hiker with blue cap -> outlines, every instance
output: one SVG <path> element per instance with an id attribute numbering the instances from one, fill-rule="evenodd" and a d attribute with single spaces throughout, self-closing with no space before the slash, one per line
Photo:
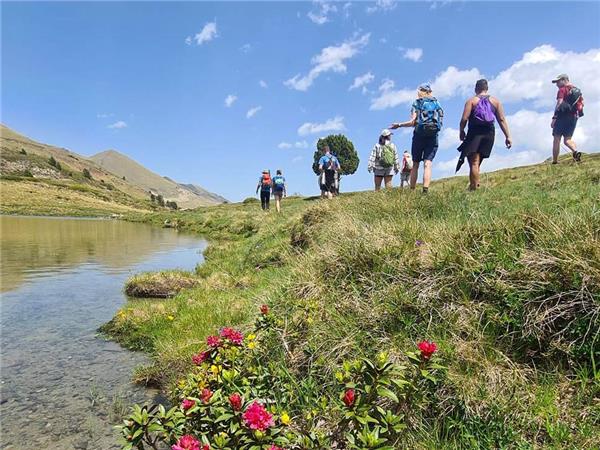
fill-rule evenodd
<path id="1" fill-rule="evenodd" d="M 417 91 L 417 100 L 414 101 L 411 108 L 411 118 L 408 122 L 394 123 L 389 127 L 392 129 L 403 127 L 414 127 L 411 150 L 413 162 L 410 179 L 410 188 L 414 190 L 416 185 L 420 163 L 423 162 L 424 166 L 423 183 L 423 194 L 428 193 L 429 185 L 431 180 L 432 162 L 436 154 L 438 147 L 438 135 L 442 127 L 443 121 L 443 110 L 439 102 L 433 95 L 432 90 L 429 84 L 421 84 Z"/>
<path id="2" fill-rule="evenodd" d="M 501 102 L 488 94 L 488 81 L 480 78 L 475 85 L 475 96 L 471 97 L 465 104 L 459 127 L 459 137 L 462 142 L 458 149 L 461 153 L 456 168 L 457 173 L 465 159 L 468 159 L 470 170 L 469 181 L 469 190 L 474 191 L 479 187 L 480 165 L 485 158 L 489 158 L 494 144 L 495 136 L 495 128 L 494 123 L 496 119 L 505 137 L 505 145 L 509 150 L 512 146 L 512 141 L 508 125 Z M 468 131 L 465 135 L 465 127 L 468 122 Z"/>

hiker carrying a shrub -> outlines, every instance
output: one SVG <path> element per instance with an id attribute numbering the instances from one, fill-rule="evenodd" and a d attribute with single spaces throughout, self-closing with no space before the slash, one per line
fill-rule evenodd
<path id="1" fill-rule="evenodd" d="M 488 94 L 488 83 L 486 79 L 479 79 L 475 85 L 475 96 L 471 97 L 465 104 L 459 127 L 459 137 L 462 142 L 458 149 L 461 153 L 456 169 L 458 171 L 467 157 L 470 169 L 469 181 L 469 190 L 475 191 L 479 186 L 480 174 L 480 168 L 482 161 L 490 156 L 494 144 L 495 134 L 495 128 L 494 121 L 497 120 L 500 127 L 505 136 L 505 144 L 508 149 L 513 145 L 508 125 L 501 102 Z M 468 122 L 468 130 L 465 135 L 465 127 Z"/>
<path id="2" fill-rule="evenodd" d="M 270 170 L 264 169 L 259 180 L 256 189 L 256 194 L 260 193 L 261 206 L 263 210 L 269 210 L 269 205 L 271 194 L 272 185 L 272 181 L 270 173 Z"/>
<path id="3" fill-rule="evenodd" d="M 381 133 L 378 142 L 374 147 L 371 152 L 368 163 L 368 171 L 374 173 L 375 190 L 379 192 L 383 180 L 385 183 L 385 188 L 391 188 L 393 175 L 398 173 L 400 169 L 400 165 L 398 153 L 395 144 L 391 142 L 391 137 L 393 133 L 388 129 L 384 129 Z"/>
<path id="4" fill-rule="evenodd" d="M 424 164 L 423 185 L 423 193 L 427 194 L 431 179 L 432 163 L 438 148 L 438 136 L 443 124 L 443 110 L 439 102 L 433 95 L 432 90 L 429 84 L 421 84 L 417 91 L 417 100 L 414 101 L 411 108 L 411 118 L 408 122 L 394 123 L 389 127 L 393 129 L 404 127 L 414 127 L 411 152 L 413 161 L 413 167 L 411 171 L 410 182 L 410 188 L 415 189 L 417 181 L 420 163 L 422 160 Z"/>
<path id="5" fill-rule="evenodd" d="M 332 154 L 329 147 L 326 143 L 323 149 L 324 155 L 319 159 L 318 166 L 320 172 L 319 181 L 321 193 L 321 198 L 333 199 L 333 195 L 337 193 L 337 182 L 338 172 L 340 169 L 340 163 L 336 156 Z"/>
<path id="6" fill-rule="evenodd" d="M 406 149 L 403 154 L 403 157 L 400 164 L 401 165 L 400 174 L 400 187 L 403 188 L 409 185 L 410 175 L 413 167 L 413 163 L 412 158 L 409 152 Z"/>
<path id="7" fill-rule="evenodd" d="M 287 196 L 287 188 L 286 181 L 282 174 L 282 170 L 278 169 L 275 176 L 272 178 L 273 193 L 276 203 L 276 209 L 278 213 L 281 212 L 281 204 L 282 198 Z"/>
<path id="8" fill-rule="evenodd" d="M 569 78 L 567 74 L 561 74 L 551 81 L 558 86 L 557 98 L 557 102 L 551 124 L 553 132 L 553 160 L 552 164 L 557 164 L 560 151 L 560 145 L 561 137 L 564 137 L 564 143 L 572 153 L 573 159 L 578 162 L 581 160 L 581 152 L 577 151 L 576 143 L 572 139 L 577 124 L 578 118 L 584 115 L 583 110 L 584 102 L 581 90 L 570 83 Z"/>

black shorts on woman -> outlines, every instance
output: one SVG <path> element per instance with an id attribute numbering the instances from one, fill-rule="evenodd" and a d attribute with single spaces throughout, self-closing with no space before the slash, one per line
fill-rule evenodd
<path id="1" fill-rule="evenodd" d="M 468 130 L 465 140 L 459 149 L 468 157 L 476 153 L 479 153 L 481 159 L 489 158 L 494 144 L 495 136 L 495 129 L 494 124 L 483 124 L 475 123 L 471 120 L 469 120 Z"/>

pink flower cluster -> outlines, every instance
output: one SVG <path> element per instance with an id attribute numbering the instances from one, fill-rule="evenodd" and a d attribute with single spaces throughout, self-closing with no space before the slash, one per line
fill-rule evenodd
<path id="1" fill-rule="evenodd" d="M 268 412 L 263 405 L 256 401 L 254 401 L 246 410 L 242 416 L 245 423 L 249 428 L 255 430 L 264 431 L 274 425 L 273 415 Z"/>
<path id="2" fill-rule="evenodd" d="M 181 404 L 181 408 L 185 411 L 186 411 L 194 407 L 196 403 L 195 402 L 194 400 L 186 399 L 184 399 Z"/>
<path id="3" fill-rule="evenodd" d="M 243 400 L 239 393 L 234 393 L 229 396 L 229 401 L 231 406 L 234 411 L 239 411 L 242 407 Z"/>
<path id="4" fill-rule="evenodd" d="M 206 388 L 204 388 L 201 393 L 200 397 L 203 403 L 209 403 L 209 402 L 212 397 L 213 393 L 210 389 Z"/>
<path id="5" fill-rule="evenodd" d="M 207 345 L 211 348 L 216 348 L 220 346 L 221 345 L 221 341 L 219 337 L 219 336 L 212 335 L 207 337 Z"/>
<path id="6" fill-rule="evenodd" d="M 225 339 L 226 339 L 235 345 L 241 345 L 243 342 L 243 334 L 240 332 L 232 328 L 228 327 L 224 327 L 220 332 L 220 336 Z"/>
<path id="7" fill-rule="evenodd" d="M 202 364 L 205 360 L 207 360 L 210 355 L 211 354 L 207 351 L 203 351 L 193 356 L 192 359 L 193 363 L 198 366 Z"/>
<path id="8" fill-rule="evenodd" d="M 426 341 L 419 342 L 418 347 L 421 353 L 421 357 L 425 360 L 429 360 L 433 354 L 437 351 L 437 346 L 434 342 L 424 340 Z"/>
<path id="9" fill-rule="evenodd" d="M 210 446 L 208 444 L 202 445 L 197 439 L 190 435 L 184 435 L 178 440 L 179 441 L 170 448 L 173 450 L 210 450 Z"/>

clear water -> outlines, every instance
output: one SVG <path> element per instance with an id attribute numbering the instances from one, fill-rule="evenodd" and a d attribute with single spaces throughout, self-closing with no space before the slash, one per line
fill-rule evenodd
<path id="1" fill-rule="evenodd" d="M 111 220 L 0 216 L 1 262 L 0 338 L 1 348 L 0 371 L 0 449 L 118 449 L 118 434 L 113 427 L 129 405 L 135 402 L 154 401 L 159 393 L 132 384 L 130 380 L 134 368 L 149 361 L 146 355 L 128 351 L 96 334 L 98 327 L 109 320 L 126 300 L 122 290 L 125 280 L 133 274 L 142 271 L 172 268 L 193 269 L 202 259 L 201 253 L 206 243 L 195 237 L 171 230 Z"/>

